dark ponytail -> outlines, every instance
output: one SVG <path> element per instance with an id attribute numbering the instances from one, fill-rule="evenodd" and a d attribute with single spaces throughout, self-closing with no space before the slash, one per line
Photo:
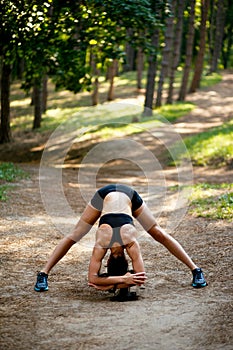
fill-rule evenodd
<path id="1" fill-rule="evenodd" d="M 125 255 L 115 257 L 111 254 L 108 260 L 107 265 L 107 271 L 109 276 L 118 276 L 126 274 L 128 270 L 128 263 L 126 258 Z"/>

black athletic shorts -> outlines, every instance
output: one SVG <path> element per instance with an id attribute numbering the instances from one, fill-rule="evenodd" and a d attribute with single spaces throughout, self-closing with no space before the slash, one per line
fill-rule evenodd
<path id="1" fill-rule="evenodd" d="M 101 211 L 103 207 L 103 203 L 104 199 L 109 193 L 114 192 L 119 192 L 124 193 L 130 198 L 132 205 L 132 212 L 133 212 L 139 208 L 143 203 L 143 201 L 139 194 L 133 189 L 130 187 L 125 185 L 111 184 L 106 186 L 99 189 L 95 194 L 91 200 L 91 205 L 98 210 Z"/>

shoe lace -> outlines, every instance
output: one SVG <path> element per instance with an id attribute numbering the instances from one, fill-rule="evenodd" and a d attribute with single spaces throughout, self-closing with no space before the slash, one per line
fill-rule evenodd
<path id="1" fill-rule="evenodd" d="M 40 274 L 38 276 L 38 282 L 41 283 L 45 282 L 46 279 L 44 275 Z"/>
<path id="2" fill-rule="evenodd" d="M 196 279 L 200 280 L 203 279 L 202 271 L 201 270 L 197 270 L 196 273 Z"/>

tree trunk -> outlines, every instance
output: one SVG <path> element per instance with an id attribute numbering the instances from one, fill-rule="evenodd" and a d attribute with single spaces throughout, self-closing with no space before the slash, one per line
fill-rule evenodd
<path id="1" fill-rule="evenodd" d="M 0 135 L 0 142 L 1 144 L 10 142 L 11 140 L 10 119 L 10 85 L 11 67 L 10 65 L 3 62 L 2 66 L 1 83 L 1 114 Z"/>
<path id="2" fill-rule="evenodd" d="M 191 0 L 190 3 L 190 13 L 187 37 L 186 46 L 185 62 L 184 67 L 182 81 L 179 93 L 178 101 L 184 101 L 186 96 L 189 77 L 193 51 L 194 34 L 195 32 L 194 28 L 195 14 L 195 0 Z"/>
<path id="3" fill-rule="evenodd" d="M 143 116 L 152 116 L 153 112 L 153 101 L 154 95 L 155 81 L 157 65 L 157 55 L 155 54 L 151 54 L 148 61 L 149 62 L 147 76 L 146 92 L 145 99 L 144 107 Z M 159 39 L 159 31 L 160 30 L 156 29 L 153 35 L 152 40 L 152 44 L 156 50 L 157 47 L 158 49 Z"/>
<path id="4" fill-rule="evenodd" d="M 231 55 L 232 46 L 233 42 L 233 22 L 231 22 L 228 27 L 228 31 L 227 32 L 225 41 L 226 40 L 227 41 L 226 48 L 226 52 L 223 48 L 222 51 L 222 57 L 224 69 L 227 69 L 228 67 Z"/>
<path id="5" fill-rule="evenodd" d="M 208 14 L 209 4 L 209 0 L 201 0 L 202 7 L 201 8 L 201 18 L 200 33 L 201 33 L 199 50 L 198 53 L 195 66 L 194 74 L 191 85 L 189 91 L 191 93 L 195 92 L 200 86 L 200 82 L 203 69 L 204 60 L 204 56 L 206 43 L 206 23 Z"/>
<path id="6" fill-rule="evenodd" d="M 144 61 L 144 57 L 143 52 L 141 48 L 139 48 L 137 54 L 137 88 L 138 90 L 142 89 L 142 79 L 143 71 Z"/>
<path id="7" fill-rule="evenodd" d="M 228 0 L 227 3 L 227 7 L 225 23 L 225 29 L 223 41 L 222 50 L 222 61 L 224 68 L 225 69 L 226 69 L 230 66 L 231 68 L 231 56 L 233 40 L 233 22 L 232 18 L 233 14 L 233 5 L 232 0 Z"/>
<path id="8" fill-rule="evenodd" d="M 166 77 L 168 74 L 168 70 L 171 61 L 172 45 L 174 33 L 174 10 L 176 7 L 177 0 L 173 0 L 172 3 L 172 7 L 171 9 L 172 13 L 166 20 L 165 42 L 165 46 L 163 50 L 162 60 L 161 65 L 160 76 L 158 85 L 156 101 L 155 106 L 159 108 L 162 104 L 163 85 Z"/>
<path id="9" fill-rule="evenodd" d="M 174 43 L 172 59 L 172 66 L 170 71 L 169 80 L 169 87 L 168 91 L 167 104 L 172 104 L 173 100 L 173 92 L 174 88 L 175 74 L 179 63 L 180 57 L 181 42 L 182 38 L 183 19 L 183 15 L 185 3 L 186 2 L 182 0 L 178 0 L 177 7 L 177 23 L 175 27 L 175 32 Z"/>
<path id="10" fill-rule="evenodd" d="M 33 129 L 35 129 L 40 128 L 41 124 L 42 116 L 42 84 L 41 80 L 39 80 L 35 82 L 34 87 L 34 114 Z"/>
<path id="11" fill-rule="evenodd" d="M 93 87 L 92 100 L 92 106 L 94 106 L 98 105 L 99 101 L 99 80 L 97 75 L 94 81 Z"/>
<path id="12" fill-rule="evenodd" d="M 94 82 L 93 85 L 92 101 L 92 105 L 94 106 L 98 105 L 99 101 L 99 76 L 100 72 L 98 68 L 97 70 L 96 59 L 96 55 L 91 50 L 90 57 L 90 64 L 92 71 L 92 75 L 95 76 Z"/>
<path id="13" fill-rule="evenodd" d="M 135 70 L 135 49 L 131 46 L 129 42 L 127 42 L 126 45 L 125 49 L 126 55 L 126 62 L 123 67 L 123 71 L 126 72 Z M 132 29 L 127 29 L 127 35 L 130 39 L 130 37 L 132 34 Z"/>
<path id="14" fill-rule="evenodd" d="M 110 86 L 109 88 L 107 100 L 110 101 L 112 101 L 114 98 L 114 78 L 116 74 L 117 70 L 118 63 L 117 59 L 113 59 L 113 60 L 109 68 L 109 74 Z"/>
<path id="15" fill-rule="evenodd" d="M 210 64 L 211 58 L 213 56 L 214 46 L 215 45 L 214 41 L 215 37 L 216 19 L 216 1 L 218 0 L 210 0 L 209 13 L 209 28 L 206 34 L 208 38 L 208 45 L 209 51 L 208 60 Z"/>
<path id="16" fill-rule="evenodd" d="M 216 23 L 216 27 L 214 45 L 212 59 L 211 57 L 210 73 L 216 72 L 218 67 L 218 63 L 221 53 L 222 45 L 224 30 L 225 19 L 226 9 L 226 5 L 224 0 L 218 0 L 217 4 Z"/>
<path id="17" fill-rule="evenodd" d="M 48 77 L 46 74 L 43 78 L 42 83 L 43 88 L 42 91 L 42 113 L 45 113 L 47 109 L 47 105 L 48 89 L 47 87 L 48 83 Z"/>

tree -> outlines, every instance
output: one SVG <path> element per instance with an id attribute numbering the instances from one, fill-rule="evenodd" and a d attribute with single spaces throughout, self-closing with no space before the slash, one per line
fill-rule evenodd
<path id="1" fill-rule="evenodd" d="M 95 17 L 95 24 L 90 26 L 89 33 L 93 32 L 93 37 L 90 43 L 94 43 L 96 55 L 95 56 L 96 60 L 95 64 L 103 69 L 106 65 L 109 68 L 108 73 L 108 77 L 110 84 L 107 100 L 112 100 L 114 97 L 114 77 L 117 71 L 117 66 L 118 62 L 122 61 L 125 56 L 127 61 L 128 69 L 132 69 L 131 63 L 134 64 L 135 60 L 135 53 L 138 46 L 142 52 L 151 39 L 145 33 L 141 28 L 144 26 L 145 30 L 155 26 L 155 18 L 152 14 L 149 2 L 146 0 L 138 0 L 133 2 L 129 0 L 124 1 L 116 0 L 114 1 L 97 1 L 92 11 L 92 17 Z"/>
<path id="2" fill-rule="evenodd" d="M 218 66 L 218 62 L 221 54 L 222 46 L 224 32 L 224 28 L 226 13 L 227 6 L 226 5 L 226 1 L 224 0 L 218 0 L 216 6 L 217 7 L 216 14 L 216 15 L 215 35 L 214 40 L 213 53 L 211 58 L 209 74 L 210 72 L 210 74 L 217 71 Z"/>
<path id="3" fill-rule="evenodd" d="M 24 41 L 31 29 L 30 24 L 33 19 L 31 16 L 31 10 L 33 7 L 33 2 L 25 2 L 20 0 L 16 2 L 10 1 L 1 1 L 0 15 L 1 21 L 0 32 L 1 40 L 0 44 L 1 68 L 1 114 L 0 137 L 0 142 L 3 143 L 11 141 L 10 122 L 10 107 L 9 103 L 10 97 L 10 76 L 14 61 L 23 57 L 23 49 L 22 49 Z"/>
<path id="4" fill-rule="evenodd" d="M 94 78 L 92 96 L 92 105 L 94 106 L 98 105 L 99 101 L 99 80 L 100 70 L 97 68 L 95 54 L 91 48 L 90 53 L 90 65 L 93 77 Z"/>
<path id="5" fill-rule="evenodd" d="M 48 74 L 53 79 L 57 88 L 65 88 L 75 92 L 80 91 L 82 87 L 89 83 L 88 79 L 85 79 L 87 70 L 86 67 L 86 50 L 87 44 L 83 40 L 83 25 L 84 19 L 81 14 L 83 13 L 79 4 L 71 4 L 65 1 L 62 4 L 58 1 L 53 1 L 52 6 L 47 6 L 47 11 L 42 12 L 40 5 L 34 6 L 34 8 L 40 15 L 41 22 L 34 28 L 34 36 L 30 41 L 25 43 L 25 53 L 26 59 L 24 88 L 28 89 L 33 86 L 34 92 L 34 103 L 35 107 L 33 129 L 39 128 L 41 124 L 44 103 L 43 96 L 43 82 Z M 76 13 L 79 24 L 76 23 Z"/>
<path id="6" fill-rule="evenodd" d="M 194 36 L 195 29 L 194 31 L 195 11 L 195 0 L 190 0 L 189 17 L 188 31 L 187 35 L 186 46 L 185 60 L 183 72 L 182 81 L 179 92 L 178 101 L 184 101 L 186 96 L 187 90 L 188 82 L 190 71 L 192 60 Z"/>
<path id="7" fill-rule="evenodd" d="M 17 17 L 19 14 L 18 8 L 14 4 L 10 2 L 1 3 L 0 16 L 1 19 L 0 34 L 1 39 L 0 44 L 1 68 L 1 113 L 0 136 L 0 143 L 5 143 L 10 142 L 11 138 L 10 123 L 10 79 L 12 68 L 12 63 L 16 55 L 16 52 L 19 39 L 19 31 L 16 22 Z"/>
<path id="8" fill-rule="evenodd" d="M 209 0 L 201 0 L 201 18 L 200 31 L 201 35 L 200 39 L 198 55 L 197 56 L 195 66 L 194 73 L 190 88 L 189 87 L 189 92 L 191 93 L 195 92 L 197 88 L 199 88 L 203 69 L 204 59 L 205 48 L 206 40 L 206 30 L 207 30 L 206 26 L 207 18 L 208 18 Z"/>
<path id="9" fill-rule="evenodd" d="M 127 41 L 125 45 L 125 61 L 123 66 L 123 70 L 124 72 L 131 71 L 135 70 L 135 55 L 136 57 L 135 49 L 130 43 L 130 41 Z M 132 28 L 127 28 L 126 30 L 126 34 L 129 39 L 132 35 Z"/>
<path id="10" fill-rule="evenodd" d="M 167 6 L 167 1 L 151 1 L 151 10 L 155 17 L 156 21 L 156 26 L 149 31 L 151 38 L 151 47 L 148 46 L 149 55 L 148 56 L 148 66 L 147 77 L 146 90 L 144 106 L 143 116 L 151 116 L 152 114 L 154 96 L 155 82 L 157 67 L 157 58 L 160 47 L 159 46 L 159 40 L 160 32 L 164 27 L 164 23 L 169 12 Z"/>
<path id="11" fill-rule="evenodd" d="M 131 0 L 121 1 L 120 0 L 108 1 L 90 0 L 82 3 L 72 2 L 68 2 L 65 9 L 66 17 L 65 22 L 60 20 L 61 14 L 58 17 L 57 21 L 62 29 L 61 36 L 66 35 L 66 41 L 62 42 L 59 37 L 59 45 L 55 55 L 56 59 L 56 65 L 52 74 L 57 88 L 67 88 L 75 93 L 85 88 L 92 90 L 93 106 L 98 103 L 99 74 L 105 70 L 109 65 L 109 71 L 111 75 L 108 99 L 113 99 L 114 80 L 116 61 L 122 60 L 125 53 L 123 49 L 128 39 L 128 33 L 130 33 L 130 44 L 135 46 L 136 41 L 148 42 L 149 38 L 139 34 L 142 26 L 149 27 L 153 27 L 155 21 L 150 12 L 149 2 L 147 0 L 131 2 Z M 77 33 L 72 32 L 76 21 Z M 74 58 L 73 63 L 71 59 L 72 55 Z M 107 63 L 113 62 L 112 66 Z M 59 30 L 57 25 L 56 30 Z"/>
<path id="12" fill-rule="evenodd" d="M 42 116 L 42 79 L 39 78 L 38 80 L 35 80 L 34 87 L 34 114 L 33 129 L 35 129 L 40 128 L 41 124 Z"/>
<path id="13" fill-rule="evenodd" d="M 142 79 L 144 63 L 144 55 L 143 51 L 141 47 L 139 47 L 137 53 L 137 58 L 136 62 L 137 68 L 137 88 L 138 90 L 142 89 Z"/>
<path id="14" fill-rule="evenodd" d="M 11 78 L 6 76 L 11 70 L 12 64 L 19 58 L 24 57 L 24 67 L 22 87 L 27 91 L 34 89 L 34 104 L 35 108 L 33 128 L 38 128 L 41 124 L 42 113 L 46 104 L 46 92 L 43 100 L 41 86 L 46 76 L 52 77 L 57 89 L 65 88 L 76 93 L 82 89 L 89 88 L 91 84 L 93 72 L 87 59 L 91 49 L 93 40 L 96 41 L 96 50 L 100 54 L 95 56 L 95 64 L 98 70 L 105 67 L 105 62 L 112 59 L 117 61 L 123 53 L 121 47 L 127 39 L 125 32 L 128 28 L 132 28 L 135 33 L 132 39 L 132 43 L 138 39 L 138 33 L 142 26 L 153 26 L 154 18 L 150 12 L 150 3 L 146 0 L 133 2 L 129 0 L 123 2 L 119 0 L 111 1 L 107 0 L 103 1 L 92 0 L 77 2 L 66 0 L 49 0 L 39 2 L 35 0 L 27 1 L 20 0 L 16 2 L 10 1 L 4 2 L 0 12 L 2 21 L 1 32 L 2 41 L 0 45 L 2 66 L 2 81 L 3 86 L 1 102 L 5 103 L 2 109 L 1 133 L 6 141 L 10 139 L 9 107 L 6 107 L 9 100 L 9 91 L 8 82 Z M 98 89 L 98 78 L 95 70 L 95 88 Z M 113 92 L 113 75 L 111 81 L 111 96 Z M 143 38 L 146 42 L 149 38 Z"/>
<path id="15" fill-rule="evenodd" d="M 3 2 L 1 9 L 1 20 L 2 18 L 0 51 L 2 62 L 2 94 L 1 98 L 2 102 L 1 117 L 1 142 L 10 142 L 10 109 L 5 106 L 10 97 L 6 95 L 10 90 L 8 85 L 10 78 L 7 74 L 10 74 L 11 69 L 15 61 L 23 57 L 24 61 L 24 71 L 25 81 L 24 86 L 28 88 L 34 86 L 39 87 L 47 67 L 45 63 L 46 54 L 44 50 L 48 33 L 45 18 L 48 11 L 50 0 L 42 2 L 38 6 L 37 1 L 33 0 L 29 2 L 20 0 L 16 2 L 11 1 Z M 37 105 L 39 99 L 35 97 L 35 102 L 36 126 L 40 123 L 40 117 L 38 114 L 40 110 Z M 37 97 L 42 95 L 40 93 Z"/>
<path id="16" fill-rule="evenodd" d="M 110 86 L 109 88 L 107 100 L 110 101 L 112 101 L 114 98 L 114 78 L 116 74 L 117 70 L 118 62 L 117 58 L 115 58 L 111 60 L 109 68 L 109 76 Z"/>
<path id="17" fill-rule="evenodd" d="M 160 107 L 162 103 L 163 86 L 164 84 L 165 79 L 168 74 L 168 72 L 171 61 L 172 46 L 174 33 L 174 14 L 177 2 L 176 0 L 172 0 L 170 5 L 171 7 L 171 12 L 169 16 L 168 16 L 166 20 L 165 25 L 166 31 L 165 29 L 164 45 L 165 45 L 162 52 L 162 59 L 160 71 L 160 75 L 158 84 L 156 101 L 155 105 L 156 107 Z"/>
<path id="18" fill-rule="evenodd" d="M 222 62 L 225 69 L 227 69 L 230 63 L 231 54 L 232 50 L 233 38 L 233 4 L 232 0 L 228 0 L 227 5 L 226 18 L 225 23 L 223 40 L 222 51 Z"/>
<path id="19" fill-rule="evenodd" d="M 152 37 L 152 44 L 154 48 L 154 52 L 151 53 L 148 59 L 148 66 L 147 77 L 146 90 L 144 106 L 143 116 L 152 116 L 153 112 L 152 113 L 153 107 L 154 92 L 155 86 L 155 81 L 157 65 L 157 53 L 159 42 L 159 29 L 156 29 Z"/>
<path id="20" fill-rule="evenodd" d="M 9 101 L 10 93 L 10 81 L 11 69 L 11 65 L 4 62 L 2 63 L 1 84 L 1 114 L 0 135 L 0 142 L 1 144 L 10 142 L 11 141 L 10 120 L 10 99 Z"/>
<path id="21" fill-rule="evenodd" d="M 173 47 L 173 52 L 171 66 L 169 77 L 169 86 L 167 100 L 167 104 L 171 104 L 173 101 L 173 92 L 175 76 L 176 71 L 179 63 L 180 57 L 181 43 L 182 37 L 183 19 L 183 15 L 185 3 L 183 0 L 178 0 L 177 3 L 177 22 L 175 28 L 175 33 Z"/>

